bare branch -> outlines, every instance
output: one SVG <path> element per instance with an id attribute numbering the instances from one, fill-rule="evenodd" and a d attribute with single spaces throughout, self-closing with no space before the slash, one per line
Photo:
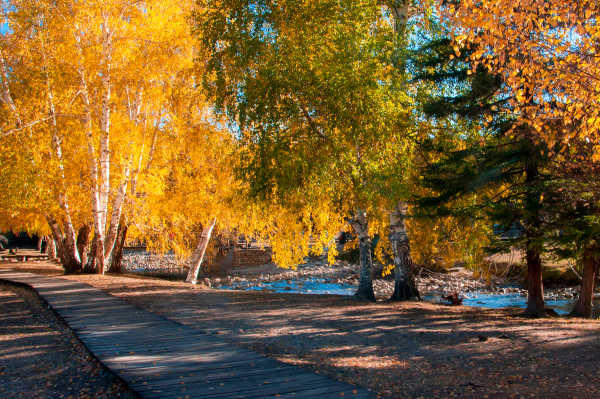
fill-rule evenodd
<path id="1" fill-rule="evenodd" d="M 7 136 L 15 132 L 20 131 L 29 127 L 33 126 L 37 124 L 53 118 L 53 114 L 49 116 L 41 119 L 30 123 L 25 125 L 19 125 L 21 126 L 7 131 L 1 132 L 0 133 L 1 136 Z"/>
<path id="2" fill-rule="evenodd" d="M 328 136 L 323 133 L 318 127 L 316 123 L 312 118 L 304 105 L 300 102 L 299 105 L 302 111 L 303 115 L 314 132 L 318 135 L 323 139 L 327 141 L 329 141 L 329 140 Z"/>

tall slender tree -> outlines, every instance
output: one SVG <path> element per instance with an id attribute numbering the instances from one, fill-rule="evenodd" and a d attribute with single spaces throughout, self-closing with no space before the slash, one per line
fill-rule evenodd
<path id="1" fill-rule="evenodd" d="M 457 117 L 475 127 L 482 125 L 484 129 L 475 140 L 465 141 L 460 151 L 451 151 L 442 140 L 428 140 L 433 147 L 437 146 L 438 160 L 426 168 L 423 181 L 428 188 L 437 192 L 437 197 L 426 197 L 421 199 L 421 207 L 434 207 L 443 214 L 453 214 L 459 216 L 476 217 L 476 211 L 480 211 L 506 230 L 516 223 L 524 226 L 524 235 L 509 242 L 509 246 L 522 247 L 526 254 L 528 277 L 527 286 L 529 294 L 526 315 L 543 318 L 546 314 L 544 306 L 541 255 L 544 249 L 544 236 L 541 224 L 542 210 L 541 198 L 545 182 L 550 177 L 542 173 L 542 169 L 548 162 L 548 148 L 542 144 L 537 145 L 530 124 L 514 118 L 510 108 L 511 98 L 502 94 L 503 80 L 501 76 L 490 72 L 482 66 L 473 71 L 467 61 L 473 52 L 467 48 L 456 48 L 450 39 L 442 38 L 432 41 L 423 47 L 415 58 L 415 66 L 423 71 L 416 78 L 440 83 L 452 88 L 453 94 L 444 96 L 442 91 L 424 104 L 425 113 L 440 118 Z M 474 192 L 479 192 L 478 205 L 465 207 L 449 206 L 451 201 Z M 507 250 L 504 243 L 496 241 L 496 250 Z"/>

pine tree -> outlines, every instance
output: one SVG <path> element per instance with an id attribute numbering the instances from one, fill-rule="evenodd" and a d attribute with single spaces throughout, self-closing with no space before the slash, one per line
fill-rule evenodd
<path id="1" fill-rule="evenodd" d="M 524 229 L 522 235 L 505 243 L 497 240 L 492 251 L 507 250 L 509 246 L 522 248 L 525 252 L 528 272 L 527 286 L 529 294 L 526 315 L 533 317 L 545 317 L 541 263 L 541 254 L 544 250 L 544 237 L 541 221 L 543 207 L 540 200 L 545 182 L 551 177 L 543 172 L 548 163 L 547 148 L 535 140 L 530 124 L 518 120 L 510 114 L 510 98 L 502 93 L 503 78 L 481 66 L 473 70 L 467 61 L 472 52 L 467 48 L 457 49 L 449 38 L 433 40 L 422 47 L 413 59 L 414 67 L 418 72 L 415 79 L 444 86 L 449 93 L 445 96 L 442 89 L 437 96 L 430 97 L 423 105 L 424 114 L 443 120 L 452 119 L 451 129 L 459 135 L 464 134 L 464 127 L 478 131 L 477 138 L 461 140 L 461 149 L 450 148 L 443 137 L 432 138 L 423 143 L 438 159 L 423 170 L 422 184 L 437 194 L 419 198 L 419 206 L 434 214 L 448 214 L 466 217 L 487 216 L 505 231 L 515 224 L 521 224 Z M 456 206 L 454 200 L 477 192 L 478 202 L 475 206 L 464 207 Z"/>

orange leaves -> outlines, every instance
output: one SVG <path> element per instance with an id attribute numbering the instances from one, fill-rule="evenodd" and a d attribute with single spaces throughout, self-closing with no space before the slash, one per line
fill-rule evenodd
<path id="1" fill-rule="evenodd" d="M 589 137 L 590 142 L 600 142 L 600 127 L 595 121 L 597 105 L 600 100 L 600 61 L 595 55 L 597 51 L 597 41 L 600 36 L 600 27 L 596 22 L 599 16 L 599 10 L 595 1 L 557 0 L 546 1 L 530 0 L 519 2 L 508 0 L 466 0 L 456 7 L 442 8 L 442 13 L 454 23 L 455 41 L 460 47 L 469 43 L 478 44 L 470 61 L 479 60 L 492 71 L 503 76 L 507 95 L 516 99 L 508 110 L 521 120 L 536 125 L 541 138 L 548 137 L 545 126 L 549 126 L 555 135 L 570 139 L 577 137 Z"/>

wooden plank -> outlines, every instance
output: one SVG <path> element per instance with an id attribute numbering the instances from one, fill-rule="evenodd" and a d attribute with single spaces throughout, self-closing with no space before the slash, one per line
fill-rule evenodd
<path id="1" fill-rule="evenodd" d="M 293 366 L 261 367 L 253 370 L 245 366 L 231 368 L 226 368 L 215 370 L 198 369 L 197 367 L 188 369 L 182 368 L 175 372 L 176 368 L 164 368 L 160 370 L 148 370 L 145 374 L 143 370 L 138 370 L 134 376 L 137 376 L 139 381 L 155 381 L 164 379 L 164 374 L 172 374 L 182 381 L 187 383 L 195 381 L 204 382 L 209 381 L 219 381 L 232 378 L 244 379 L 248 376 L 257 375 L 271 376 L 275 373 L 283 372 L 289 369 L 297 369 Z M 127 373 L 120 374 L 129 377 Z"/>
<path id="2" fill-rule="evenodd" d="M 202 339 L 207 336 L 191 331 L 187 334 L 183 331 L 177 333 L 169 336 L 169 348 L 172 350 L 180 349 L 185 350 L 188 348 L 198 348 L 198 350 L 208 347 L 212 349 L 225 348 L 234 349 L 226 344 L 216 344 L 211 341 Z M 140 349 L 151 348 L 163 348 L 165 343 L 160 340 L 163 336 L 166 341 L 167 336 L 157 335 L 152 333 L 147 336 L 138 333 L 131 341 L 124 337 L 119 337 L 119 345 L 127 347 L 136 347 Z M 112 344 L 101 339 L 89 337 L 85 341 L 100 348 L 112 347 Z"/>
<path id="3" fill-rule="evenodd" d="M 170 386 L 180 388 L 183 384 L 186 389 L 190 390 L 212 386 L 223 390 L 234 391 L 238 390 L 238 385 L 242 384 L 249 389 L 254 389 L 263 385 L 282 383 L 304 381 L 331 380 L 324 377 L 317 379 L 314 373 L 298 374 L 298 368 L 290 368 L 286 369 L 278 369 L 277 374 L 262 372 L 258 369 L 254 374 L 248 373 L 241 377 L 235 375 L 221 378 L 208 378 L 202 374 L 198 376 L 196 374 L 192 377 L 184 378 L 180 375 L 175 378 L 171 376 L 163 376 L 160 378 L 139 380 L 136 384 L 152 382 L 152 386 L 165 389 Z"/>
<path id="4" fill-rule="evenodd" d="M 163 390 L 159 387 L 153 387 L 146 385 L 139 388 L 134 388 L 146 398 L 174 398 L 181 397 L 181 394 L 190 396 L 190 398 L 199 399 L 238 398 L 253 398 L 258 397 L 262 398 L 279 394 L 295 392 L 300 392 L 312 389 L 320 389 L 327 388 L 330 392 L 340 392 L 344 391 L 342 383 L 330 379 L 321 381 L 309 382 L 305 382 L 298 385 L 295 385 L 290 382 L 285 382 L 282 384 L 267 384 L 256 387 L 245 387 L 241 384 L 235 387 L 230 388 L 224 388 L 207 386 L 200 388 L 188 389 L 183 387 L 176 392 L 172 387 L 165 396 L 166 390 Z M 322 396 L 329 399 L 332 396 Z M 347 390 L 351 393 L 351 388 Z M 161 392 L 151 392 L 153 391 L 163 391 Z"/>
<path id="5" fill-rule="evenodd" d="M 243 364 L 249 367 L 261 364 L 266 365 L 268 362 L 267 358 L 260 359 L 259 355 L 253 354 L 257 357 L 252 358 L 252 354 L 247 354 L 244 360 L 235 360 L 237 357 L 230 358 L 222 357 L 221 360 L 210 359 L 209 361 L 202 361 L 204 357 L 201 359 L 197 356 L 190 357 L 179 353 L 171 353 L 159 352 L 154 355 L 142 354 L 136 354 L 122 353 L 108 353 L 103 355 L 105 363 L 117 365 L 127 364 L 127 368 L 131 370 L 138 368 L 169 367 L 181 364 L 195 365 L 199 368 L 207 369 L 211 363 L 216 365 L 219 368 L 229 368 Z"/>
<path id="6" fill-rule="evenodd" d="M 135 331 L 123 333 L 119 338 L 119 343 L 123 346 L 132 345 L 157 344 L 157 340 L 165 340 L 192 339 L 202 343 L 201 339 L 205 335 L 201 332 L 191 332 L 187 334 L 183 331 L 169 333 L 168 330 L 160 330 L 149 332 L 146 334 L 139 334 L 139 331 Z M 95 345 L 100 348 L 107 347 L 109 348 L 115 345 L 111 343 L 108 343 L 103 339 L 90 336 L 85 338 L 86 342 Z M 130 335 L 138 333 L 137 335 L 132 336 Z"/>
<path id="7" fill-rule="evenodd" d="M 235 374 L 248 369 L 257 364 L 261 364 L 261 369 L 267 370 L 274 369 L 274 370 L 289 367 L 278 362 L 273 363 L 265 362 L 251 363 L 247 361 L 239 362 L 222 362 L 211 363 L 189 362 L 181 361 L 175 364 L 168 364 L 159 360 L 151 365 L 134 367 L 128 367 L 124 374 L 129 375 L 136 376 L 140 379 L 152 375 L 165 373 L 170 374 L 193 373 L 210 376 L 221 373 Z"/>
<path id="8" fill-rule="evenodd" d="M 0 279 L 32 286 L 65 321 L 89 350 L 110 369 L 144 397 L 149 398 L 181 398 L 185 397 L 207 399 L 281 397 L 314 399 L 336 397 L 342 393 L 358 399 L 376 398 L 372 392 L 284 363 L 263 356 L 227 343 L 215 336 L 143 310 L 120 299 L 82 283 L 57 278 L 10 271 L 0 271 Z"/>

